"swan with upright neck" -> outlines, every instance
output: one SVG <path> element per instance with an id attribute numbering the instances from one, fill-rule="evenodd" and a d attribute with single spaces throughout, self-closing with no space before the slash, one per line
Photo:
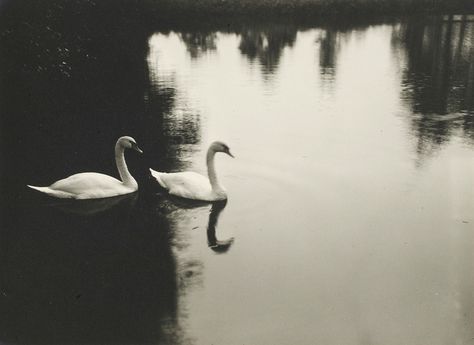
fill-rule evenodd
<path id="1" fill-rule="evenodd" d="M 40 187 L 28 185 L 28 187 L 57 198 L 70 199 L 97 199 L 117 196 L 132 193 L 138 190 L 138 184 L 129 171 L 126 164 L 124 154 L 125 149 L 132 149 L 140 153 L 143 153 L 133 138 L 128 136 L 123 136 L 118 139 L 115 146 L 115 156 L 116 164 L 121 180 L 115 178 L 104 174 L 91 172 L 79 173 L 57 181 L 51 185 L 46 187 Z"/>
<path id="2" fill-rule="evenodd" d="M 228 199 L 226 191 L 220 184 L 217 178 L 214 159 L 217 152 L 222 152 L 232 157 L 234 157 L 230 152 L 229 148 L 226 144 L 219 141 L 215 141 L 210 146 L 207 152 L 206 158 L 208 173 L 208 178 L 202 175 L 194 172 L 186 172 L 168 173 L 160 172 L 150 169 L 151 174 L 162 187 L 168 190 L 169 194 L 188 199 L 207 201 L 215 201 Z"/>

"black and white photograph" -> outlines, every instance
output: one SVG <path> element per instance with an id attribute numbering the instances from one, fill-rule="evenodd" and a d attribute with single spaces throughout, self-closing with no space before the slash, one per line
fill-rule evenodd
<path id="1" fill-rule="evenodd" d="M 0 0 L 0 345 L 474 345 L 474 2 L 470 0 Z"/>

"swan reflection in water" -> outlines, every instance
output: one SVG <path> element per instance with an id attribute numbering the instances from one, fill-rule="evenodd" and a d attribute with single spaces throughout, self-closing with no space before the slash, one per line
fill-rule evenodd
<path id="1" fill-rule="evenodd" d="M 122 206 L 127 209 L 131 208 L 136 204 L 138 197 L 138 192 L 114 197 L 88 200 L 59 200 L 53 203 L 47 204 L 65 213 L 86 216 L 91 216 L 99 214 L 120 206 Z"/>
<path id="2" fill-rule="evenodd" d="M 209 202 L 186 199 L 171 195 L 167 195 L 166 199 L 173 205 L 173 208 L 177 208 L 168 214 L 173 218 L 175 223 L 179 220 L 190 219 L 192 215 L 186 210 L 192 210 L 192 213 L 199 213 L 192 218 L 197 218 L 198 214 L 202 215 L 201 209 L 209 210 L 209 214 L 207 226 L 207 239 L 208 247 L 216 253 L 219 254 L 226 253 L 230 248 L 234 241 L 234 236 L 224 240 L 219 240 L 217 237 L 216 232 L 218 221 L 222 211 L 223 211 L 227 204 L 227 200 L 216 201 L 210 204 L 211 205 L 210 210 L 208 208 Z M 195 229 L 200 227 L 198 226 L 192 228 Z"/>
<path id="3" fill-rule="evenodd" d="M 222 211 L 226 206 L 227 200 L 222 201 L 213 203 L 210 212 L 207 233 L 208 246 L 215 252 L 219 254 L 227 252 L 230 248 L 233 242 L 234 242 L 234 238 L 232 237 L 225 240 L 218 240 L 216 236 L 216 229 L 218 221 L 219 216 Z"/>

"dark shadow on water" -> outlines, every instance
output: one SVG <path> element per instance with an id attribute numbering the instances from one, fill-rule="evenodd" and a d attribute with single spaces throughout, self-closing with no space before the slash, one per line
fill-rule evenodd
<path id="1" fill-rule="evenodd" d="M 178 344 L 186 338 L 179 324 L 177 306 L 180 292 L 178 288 L 176 261 L 172 249 L 173 234 L 166 216 L 155 210 L 161 206 L 139 199 L 132 203 L 120 203 L 104 212 L 89 214 L 67 213 L 54 207 L 35 202 L 15 204 L 16 213 L 4 215 L 2 219 L 2 243 L 0 257 L 0 305 L 2 312 L 0 319 L 0 339 L 3 343 L 26 344 Z"/>
<path id="2" fill-rule="evenodd" d="M 35 4 L 19 1 L 6 18 L 2 12 L 0 43 L 0 95 L 1 113 L 0 158 L 1 164 L 0 203 L 0 343 L 11 344 L 181 344 L 185 336 L 178 320 L 178 299 L 180 294 L 176 261 L 172 249 L 173 236 L 167 216 L 155 211 L 161 207 L 148 198 L 149 166 L 161 166 L 177 169 L 181 163 L 179 156 L 168 154 L 175 142 L 162 128 L 172 126 L 172 118 L 164 126 L 163 115 L 173 108 L 175 93 L 174 89 L 151 85 L 146 59 L 148 52 L 148 39 L 153 31 L 134 12 L 133 6 L 103 8 L 91 1 L 62 3 L 53 1 Z M 133 135 L 145 153 L 141 156 L 126 152 L 128 167 L 141 185 L 139 195 L 77 203 L 48 199 L 26 188 L 26 184 L 49 185 L 54 181 L 78 172 L 95 171 L 118 177 L 114 159 L 115 140 L 122 135 Z"/>

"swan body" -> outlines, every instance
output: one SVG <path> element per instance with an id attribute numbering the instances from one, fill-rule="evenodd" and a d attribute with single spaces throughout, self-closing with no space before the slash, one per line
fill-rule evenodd
<path id="1" fill-rule="evenodd" d="M 130 148 L 142 153 L 138 147 L 134 139 L 130 137 L 126 136 L 119 138 L 115 146 L 115 155 L 116 163 L 121 179 L 121 181 L 113 177 L 104 174 L 91 172 L 79 173 L 57 181 L 46 187 L 40 187 L 28 185 L 28 187 L 57 198 L 78 199 L 95 199 L 112 197 L 132 193 L 138 190 L 138 185 L 135 179 L 131 175 L 125 162 L 124 153 L 125 149 Z"/>
<path id="2" fill-rule="evenodd" d="M 200 174 L 193 172 L 163 173 L 150 169 L 152 175 L 162 187 L 168 190 L 169 194 L 189 199 L 209 201 L 222 200 L 227 198 L 226 192 L 224 188 L 213 190 L 212 186 L 208 178 Z"/>
<path id="3" fill-rule="evenodd" d="M 207 153 L 207 158 L 208 178 L 200 174 L 193 172 L 188 172 L 168 173 L 160 172 L 150 169 L 151 174 L 161 186 L 167 190 L 170 194 L 184 198 L 196 200 L 210 201 L 227 200 L 227 195 L 226 190 L 219 184 L 215 170 L 214 157 L 217 152 L 223 152 L 233 157 L 227 145 L 221 142 L 213 142 L 210 146 Z"/>

